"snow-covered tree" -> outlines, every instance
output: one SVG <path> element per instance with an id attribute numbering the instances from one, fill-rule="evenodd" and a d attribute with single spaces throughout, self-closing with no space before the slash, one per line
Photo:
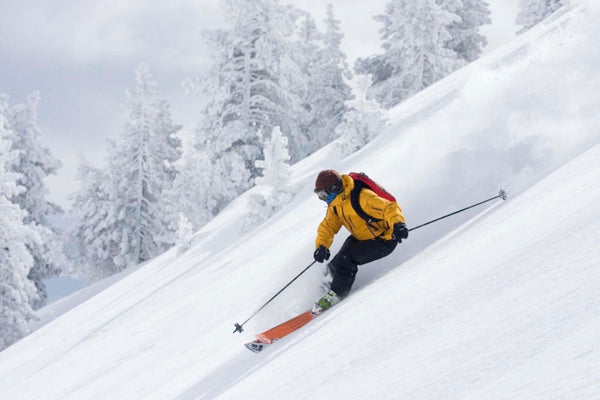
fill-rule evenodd
<path id="1" fill-rule="evenodd" d="M 0 112 L 0 306 L 0 351 L 29 333 L 28 321 L 34 317 L 31 305 L 36 303 L 39 297 L 34 284 L 27 276 L 34 265 L 34 259 L 29 249 L 40 245 L 40 239 L 35 230 L 28 224 L 23 223 L 28 213 L 10 200 L 23 192 L 26 188 L 18 186 L 16 182 L 20 179 L 19 175 L 8 171 L 6 167 L 12 165 L 18 157 L 17 152 L 11 150 L 12 143 L 8 140 L 7 123 Z"/>
<path id="2" fill-rule="evenodd" d="M 122 256 L 127 258 L 127 264 L 136 264 L 156 256 L 173 244 L 177 221 L 177 216 L 164 212 L 168 207 L 166 195 L 170 189 L 176 174 L 173 164 L 181 155 L 181 142 L 175 135 L 182 127 L 173 123 L 167 102 L 161 98 L 158 86 L 145 66 L 140 66 L 136 71 L 136 89 L 127 92 L 127 108 L 129 116 L 119 141 L 109 156 L 111 160 L 111 178 L 115 180 L 120 203 L 119 207 L 129 232 L 122 239 L 121 250 Z"/>
<path id="3" fill-rule="evenodd" d="M 213 166 L 210 155 L 203 149 L 196 150 L 195 146 L 191 148 L 186 149 L 182 158 L 176 165 L 178 172 L 169 195 L 171 199 L 172 208 L 172 212 L 177 214 L 181 212 L 190 223 L 195 231 L 210 220 L 223 207 L 217 200 L 219 196 L 216 190 L 223 190 L 221 186 L 217 184 L 216 188 L 212 186 L 214 181 L 218 180 L 217 176 L 213 174 Z"/>
<path id="4" fill-rule="evenodd" d="M 261 175 L 256 180 L 257 185 L 268 185 L 275 189 L 288 189 L 291 174 L 289 162 L 291 158 L 288 151 L 288 141 L 286 137 L 282 135 L 279 127 L 275 127 L 272 131 L 271 136 L 264 140 L 264 159 L 255 161 L 256 168 L 261 170 Z"/>
<path id="5" fill-rule="evenodd" d="M 368 100 L 366 94 L 369 84 L 370 78 L 367 76 L 359 76 L 355 77 L 357 98 L 347 103 L 350 109 L 344 116 L 343 120 L 336 128 L 336 133 L 340 138 L 336 145 L 338 150 L 342 156 L 346 156 L 360 149 L 383 130 L 386 124 L 385 115 L 380 106 L 374 101 Z"/>
<path id="6" fill-rule="evenodd" d="M 438 3 L 446 10 L 457 15 L 460 19 L 451 23 L 447 28 L 451 38 L 447 42 L 446 46 L 457 53 L 458 58 L 467 62 L 471 62 L 477 59 L 481 55 L 483 47 L 487 46 L 487 40 L 479 31 L 481 26 L 491 23 L 489 5 L 485 0 L 438 0 Z"/>
<path id="7" fill-rule="evenodd" d="M 309 79 L 308 89 L 305 101 L 307 112 L 308 122 L 303 129 L 310 145 L 306 146 L 310 153 L 333 141 L 336 137 L 335 128 L 341 121 L 347 110 L 346 102 L 352 98 L 352 91 L 346 80 L 351 79 L 352 75 L 346 62 L 346 56 L 341 50 L 341 41 L 344 36 L 339 27 L 339 21 L 334 18 L 333 8 L 330 4 L 327 8 L 327 16 L 325 20 L 326 29 L 324 35 L 311 34 L 300 35 L 300 40 L 304 43 L 311 43 L 310 39 L 317 36 L 324 44 L 315 51 L 311 49 L 304 52 L 305 55 L 312 55 L 307 72 Z M 310 30 L 304 28 L 305 32 Z"/>
<path id="8" fill-rule="evenodd" d="M 214 61 L 211 71 L 193 86 L 193 90 L 208 96 L 202 122 L 198 132 L 198 146 L 210 148 L 217 169 L 221 163 L 225 167 L 242 161 L 247 172 L 238 171 L 244 180 L 236 183 L 242 186 L 234 191 L 233 198 L 250 186 L 258 173 L 253 162 L 262 156 L 260 137 L 265 132 L 270 132 L 274 126 L 280 126 L 288 138 L 298 135 L 298 126 L 295 113 L 300 107 L 299 88 L 301 74 L 292 56 L 291 40 L 295 27 L 295 20 L 298 14 L 283 6 L 276 0 L 223 0 L 222 5 L 231 28 L 227 30 L 218 30 L 205 33 Z M 231 171 L 217 171 L 216 174 L 226 177 Z"/>
<path id="9" fill-rule="evenodd" d="M 306 90 L 306 80 L 299 64 L 295 45 L 296 21 L 302 13 L 292 7 L 282 6 L 278 0 L 223 0 L 221 3 L 230 27 L 224 30 L 207 31 L 205 35 L 213 61 L 213 66 L 205 76 L 199 79 L 187 81 L 188 90 L 202 96 L 206 102 L 194 142 L 194 150 L 181 168 L 193 168 L 190 172 L 180 171 L 184 176 L 192 176 L 208 162 L 210 166 L 210 180 L 202 179 L 204 184 L 199 190 L 206 190 L 212 199 L 203 199 L 199 207 L 211 204 L 213 215 L 241 193 L 254 185 L 254 180 L 260 174 L 254 163 L 263 156 L 261 136 L 279 126 L 292 145 L 292 158 L 299 159 L 307 154 L 300 126 L 305 111 L 302 106 L 303 94 Z M 183 193 L 188 198 L 185 202 L 191 204 L 196 200 Z M 194 217 L 184 211 L 187 218 L 193 222 Z M 185 188 L 185 182 L 177 186 Z"/>
<path id="10" fill-rule="evenodd" d="M 81 159 L 78 171 L 78 179 L 80 183 L 80 189 L 73 195 L 70 215 L 74 222 L 65 245 L 66 251 L 71 261 L 69 274 L 82 279 L 92 281 L 107 277 L 124 269 L 127 265 L 126 259 L 122 256 L 121 243 L 128 230 L 123 221 L 123 215 L 119 213 L 119 197 L 115 183 L 108 172 L 92 167 Z"/>
<path id="11" fill-rule="evenodd" d="M 127 92 L 127 102 L 128 118 L 118 143 L 109 143 L 109 165 L 106 172 L 83 166 L 79 169 L 83 187 L 74 199 L 72 212 L 77 220 L 74 234 L 80 237 L 82 251 L 74 257 L 82 264 L 87 261 L 97 270 L 85 273 L 91 279 L 118 272 L 126 267 L 149 259 L 161 253 L 174 243 L 177 226 L 177 214 L 170 212 L 176 208 L 169 201 L 169 195 L 176 173 L 173 165 L 181 155 L 181 142 L 175 135 L 181 127 L 173 123 L 167 102 L 161 98 L 158 87 L 145 66 L 140 66 L 136 71 L 136 89 Z"/>
<path id="12" fill-rule="evenodd" d="M 48 191 L 44 181 L 47 176 L 55 174 L 61 166 L 60 162 L 52 156 L 47 148 L 42 145 L 40 140 L 41 132 L 37 122 L 37 109 L 41 96 L 36 92 L 29 96 L 25 103 L 9 107 L 6 96 L 0 99 L 1 106 L 9 127 L 7 138 L 12 143 L 11 148 L 17 156 L 7 168 L 19 176 L 17 184 L 24 188 L 10 200 L 27 212 L 24 222 L 37 232 L 41 238 L 40 242 L 27 244 L 34 259 L 34 266 L 29 272 L 29 278 L 34 282 L 39 295 L 32 305 L 36 309 L 43 305 L 47 297 L 46 289 L 43 280 L 56 275 L 60 272 L 61 254 L 58 233 L 54 231 L 49 222 L 49 216 L 61 212 L 60 208 L 45 198 Z"/>
<path id="13" fill-rule="evenodd" d="M 208 31 L 205 35 L 213 61 L 212 69 L 202 78 L 185 81 L 189 92 L 201 95 L 206 102 L 193 144 L 194 150 L 186 154 L 186 161 L 180 165 L 180 179 L 175 190 L 185 208 L 180 210 L 197 229 L 202 219 L 193 215 L 193 206 L 197 203 L 196 212 L 204 216 L 207 210 L 214 215 L 240 194 L 253 186 L 260 173 L 254 162 L 264 157 L 262 137 L 270 134 L 276 125 L 287 139 L 291 163 L 307 156 L 335 138 L 335 128 L 346 110 L 345 102 L 351 97 L 351 90 L 344 80 L 350 75 L 340 48 L 341 32 L 330 7 L 328 14 L 325 33 L 319 32 L 312 17 L 307 13 L 290 6 L 282 6 L 278 0 L 222 0 L 222 5 L 230 25 L 227 29 Z M 187 180 L 196 177 L 203 183 L 190 191 L 185 191 Z M 195 194 L 194 190 L 204 190 L 210 197 Z M 210 170 L 208 177 L 204 170 Z"/>
<path id="14" fill-rule="evenodd" d="M 275 127 L 272 132 L 271 136 L 264 141 L 264 160 L 256 160 L 256 167 L 262 171 L 261 176 L 257 177 L 256 181 L 258 194 L 253 195 L 250 206 L 251 210 L 246 217 L 244 223 L 243 230 L 248 231 L 260 223 L 267 219 L 291 200 L 292 196 L 292 189 L 290 186 L 290 181 L 291 173 L 289 164 L 290 156 L 287 148 L 288 144 L 287 138 L 280 131 L 279 127 Z"/>
<path id="15" fill-rule="evenodd" d="M 180 255 L 182 254 L 190 248 L 193 235 L 193 226 L 183 214 L 180 214 L 179 216 L 177 232 L 177 241 L 176 239 L 177 254 Z"/>
<path id="16" fill-rule="evenodd" d="M 518 33 L 521 33 L 529 29 L 544 19 L 564 5 L 565 0 L 520 0 L 520 7 L 516 22 L 523 27 Z"/>
<path id="17" fill-rule="evenodd" d="M 380 31 L 384 53 L 356 61 L 355 71 L 360 74 L 372 74 L 372 84 L 367 93 L 369 99 L 375 99 L 385 108 L 390 108 L 452 72 L 464 63 L 458 59 L 456 52 L 445 47 L 451 38 L 447 27 L 460 20 L 458 16 L 446 10 L 434 0 L 391 0 L 386 6 L 385 13 L 374 18 L 384 24 Z"/>
<path id="18" fill-rule="evenodd" d="M 300 93 L 302 104 L 301 112 L 297 113 L 297 118 L 299 125 L 299 132 L 292 140 L 290 147 L 296 148 L 306 155 L 321 147 L 318 144 L 327 139 L 321 137 L 312 130 L 315 128 L 315 121 L 318 117 L 319 110 L 313 106 L 319 95 L 315 93 L 315 88 L 321 85 L 319 77 L 319 70 L 322 63 L 320 61 L 321 56 L 320 52 L 323 35 L 318 29 L 315 21 L 309 13 L 303 13 L 298 20 L 298 27 L 295 35 L 295 39 L 293 55 L 294 59 L 298 65 L 303 81 L 306 85 L 302 89 Z"/>

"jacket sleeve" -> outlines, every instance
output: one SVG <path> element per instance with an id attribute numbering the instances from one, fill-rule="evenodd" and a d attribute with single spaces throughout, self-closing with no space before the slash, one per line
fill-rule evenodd
<path id="1" fill-rule="evenodd" d="M 333 212 L 333 207 L 328 207 L 327 213 L 325 217 L 318 227 L 317 233 L 317 237 L 315 243 L 315 247 L 322 245 L 329 249 L 333 243 L 334 237 L 340 229 L 342 225 L 340 218 Z"/>
<path id="2" fill-rule="evenodd" d="M 388 223 L 389 227 L 393 227 L 395 223 L 399 222 L 406 223 L 400 207 L 396 202 L 391 202 L 383 198 L 378 196 L 372 191 L 364 188 L 361 192 L 359 199 L 361 206 L 367 214 L 377 219 L 384 220 Z"/>

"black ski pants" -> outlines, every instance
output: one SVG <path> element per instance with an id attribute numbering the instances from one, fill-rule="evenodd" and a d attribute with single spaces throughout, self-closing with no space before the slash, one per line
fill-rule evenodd
<path id="1" fill-rule="evenodd" d="M 345 297 L 350 291 L 355 279 L 356 274 L 358 270 L 357 266 L 365 264 L 382 258 L 392 253 L 398 243 L 396 240 L 386 240 L 380 239 L 360 241 L 350 235 L 345 241 L 341 249 L 329 263 L 328 266 L 333 277 L 331 288 L 338 296 Z"/>

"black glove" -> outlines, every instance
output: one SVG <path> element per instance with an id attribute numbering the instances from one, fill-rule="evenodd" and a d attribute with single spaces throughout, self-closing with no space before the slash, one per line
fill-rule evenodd
<path id="1" fill-rule="evenodd" d="M 408 230 L 405 224 L 400 222 L 395 224 L 394 225 L 393 230 L 394 234 L 394 238 L 400 243 L 402 242 L 402 239 L 406 239 L 408 236 Z"/>
<path id="2" fill-rule="evenodd" d="M 314 258 L 317 262 L 321 263 L 330 258 L 330 253 L 329 249 L 322 245 L 321 245 L 315 250 L 314 254 Z"/>

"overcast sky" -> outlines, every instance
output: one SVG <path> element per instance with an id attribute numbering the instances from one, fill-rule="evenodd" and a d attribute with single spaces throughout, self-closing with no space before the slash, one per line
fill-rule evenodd
<path id="1" fill-rule="evenodd" d="M 192 130 L 198 121 L 199 100 L 184 93 L 181 84 L 183 79 L 200 75 L 210 63 L 200 37 L 201 31 L 221 26 L 222 19 L 217 0 L 172 0 L 168 1 L 116 0 L 101 0 L 94 2 L 71 0 L 38 1 L 30 0 L 0 0 L 0 93 L 9 94 L 11 104 L 22 103 L 31 92 L 38 90 L 43 97 L 38 110 L 43 142 L 64 165 L 58 175 L 48 179 L 49 199 L 66 208 L 69 204 L 68 195 L 79 188 L 75 177 L 79 153 L 99 167 L 105 157 L 105 139 L 119 136 L 124 120 L 125 90 L 135 86 L 134 70 L 142 61 L 148 65 L 165 99 L 169 102 L 175 122 L 184 125 L 184 130 Z M 326 4 L 331 3 L 345 35 L 342 45 L 351 66 L 356 58 L 371 55 L 379 51 L 379 24 L 371 17 L 383 12 L 387 0 L 298 0 L 292 3 L 297 7 L 309 11 L 320 21 L 325 17 Z M 518 0 L 489 0 L 493 24 L 481 30 L 490 43 L 486 52 L 514 38 Z"/>

